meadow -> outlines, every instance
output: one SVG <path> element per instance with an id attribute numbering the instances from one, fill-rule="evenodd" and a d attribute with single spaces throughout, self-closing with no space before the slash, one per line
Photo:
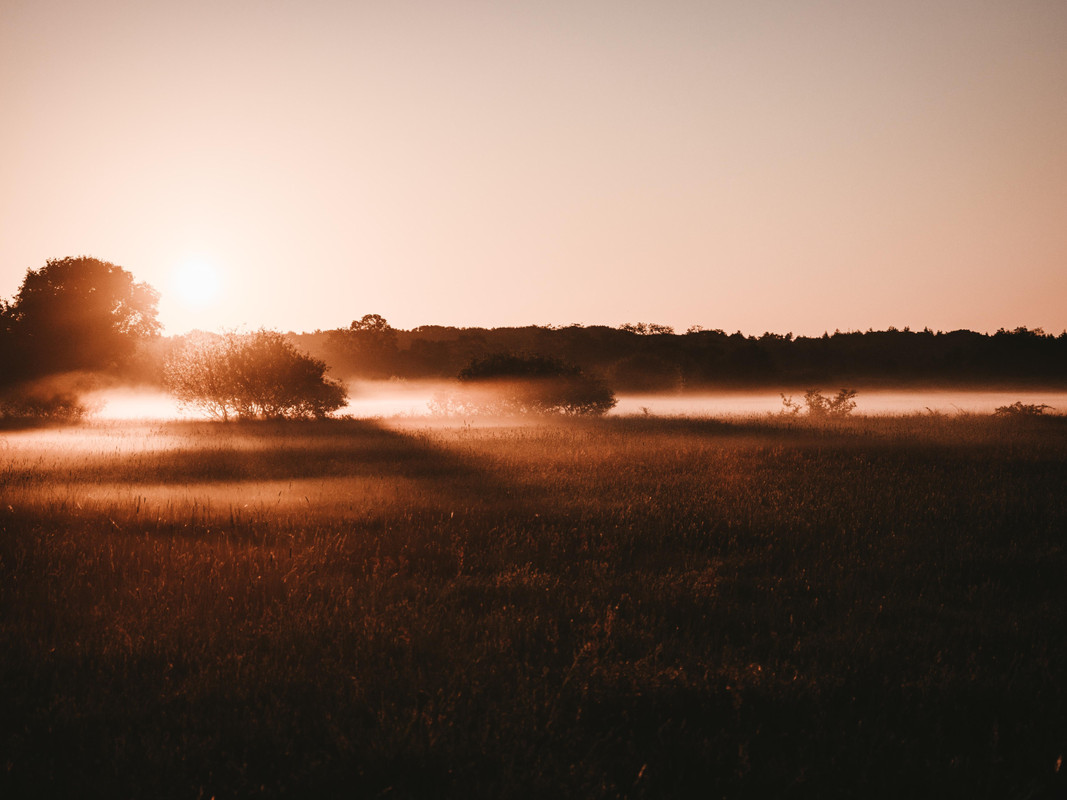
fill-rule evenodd
<path id="1" fill-rule="evenodd" d="M 0 431 L 0 795 L 7 797 L 960 797 L 1037 798 L 1067 793 L 1067 417 L 863 416 L 821 423 L 778 416 L 712 419 L 622 417 L 523 424 L 366 419 L 297 423 L 99 423 L 79 427 Z"/>

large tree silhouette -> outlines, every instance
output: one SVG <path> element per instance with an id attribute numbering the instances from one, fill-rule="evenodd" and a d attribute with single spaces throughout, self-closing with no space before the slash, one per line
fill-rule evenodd
<path id="1" fill-rule="evenodd" d="M 2 317 L 0 354 L 4 368 L 0 382 L 9 383 L 75 370 L 109 370 L 120 366 L 131 357 L 139 341 L 159 333 L 160 325 L 156 319 L 158 294 L 149 284 L 135 281 L 131 273 L 112 263 L 84 256 L 50 260 L 40 270 L 29 270 L 14 300 L 0 309 Z"/>

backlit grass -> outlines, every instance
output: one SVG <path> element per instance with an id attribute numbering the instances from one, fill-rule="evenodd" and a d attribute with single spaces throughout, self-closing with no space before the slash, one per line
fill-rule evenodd
<path id="1" fill-rule="evenodd" d="M 5 796 L 216 797 L 262 796 L 655 797 L 1053 796 L 1067 788 L 1060 765 L 1067 752 L 1067 589 L 1067 419 L 856 418 L 823 427 L 784 417 L 742 420 L 622 419 L 517 426 L 368 423 L 115 425 L 0 433 L 0 788 Z"/>

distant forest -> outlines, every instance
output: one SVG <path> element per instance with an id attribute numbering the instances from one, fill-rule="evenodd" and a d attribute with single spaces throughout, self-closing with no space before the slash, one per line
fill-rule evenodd
<path id="1" fill-rule="evenodd" d="M 346 329 L 289 335 L 297 346 L 330 364 L 332 376 L 343 379 L 422 379 L 453 378 L 474 359 L 502 352 L 536 354 L 562 359 L 606 380 L 618 392 L 652 392 L 776 386 L 808 387 L 934 385 L 975 386 L 1067 386 L 1067 331 L 1055 337 L 1037 329 L 1020 328 L 985 334 L 964 330 L 948 332 L 898 330 L 828 333 L 815 338 L 767 333 L 757 336 L 694 328 L 681 335 L 662 325 L 639 323 L 614 328 L 605 326 L 458 328 L 429 325 L 407 330 L 394 329 L 379 315 L 367 315 Z"/>

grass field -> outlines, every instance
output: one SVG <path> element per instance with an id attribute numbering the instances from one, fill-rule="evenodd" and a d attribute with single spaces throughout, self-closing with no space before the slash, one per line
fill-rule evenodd
<path id="1" fill-rule="evenodd" d="M 778 417 L 720 420 L 625 418 L 510 426 L 357 421 L 279 424 L 164 423 L 0 432 L 0 797 L 903 797 L 1059 797 L 1067 785 L 1067 418 L 857 417 L 826 426 Z"/>

